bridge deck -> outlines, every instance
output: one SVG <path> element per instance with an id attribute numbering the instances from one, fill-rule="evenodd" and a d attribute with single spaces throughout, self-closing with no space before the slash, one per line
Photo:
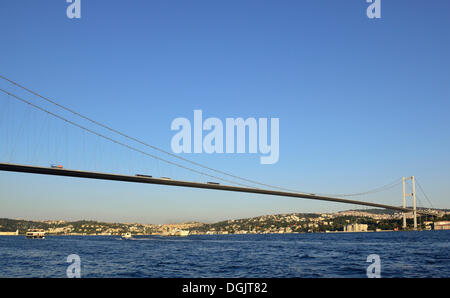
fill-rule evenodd
<path id="1" fill-rule="evenodd" d="M 70 177 L 94 179 L 118 181 L 140 183 L 155 184 L 172 186 L 198 188 L 226 191 L 241 192 L 259 194 L 278 196 L 309 199 L 336 202 L 350 204 L 361 205 L 394 210 L 404 212 L 412 212 L 412 209 L 375 203 L 360 201 L 301 193 L 287 192 L 264 189 L 240 187 L 227 185 L 202 183 L 176 180 L 134 176 L 115 174 L 62 169 L 50 168 L 16 164 L 0 163 L 0 171 L 4 171 L 28 173 L 50 175 Z M 425 213 L 423 212 L 417 211 L 417 213 Z"/>

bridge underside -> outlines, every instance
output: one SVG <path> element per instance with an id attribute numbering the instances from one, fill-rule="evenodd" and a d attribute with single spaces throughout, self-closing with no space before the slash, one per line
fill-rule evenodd
<path id="1" fill-rule="evenodd" d="M 311 194 L 278 191 L 265 189 L 241 187 L 226 185 L 202 183 L 185 181 L 156 178 L 134 176 L 94 172 L 61 169 L 23 165 L 16 164 L 0 163 L 0 171 L 4 171 L 39 174 L 60 176 L 80 178 L 107 180 L 128 182 L 154 184 L 163 185 L 217 190 L 249 193 L 298 198 L 326 201 L 374 207 L 387 209 L 404 212 L 413 212 L 413 209 L 361 201 L 315 195 Z"/>

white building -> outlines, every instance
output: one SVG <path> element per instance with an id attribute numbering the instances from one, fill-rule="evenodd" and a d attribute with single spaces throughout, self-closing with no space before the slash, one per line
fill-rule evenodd
<path id="1" fill-rule="evenodd" d="M 350 224 L 345 226 L 344 227 L 344 232 L 367 232 L 368 228 L 368 225 L 366 224 Z"/>

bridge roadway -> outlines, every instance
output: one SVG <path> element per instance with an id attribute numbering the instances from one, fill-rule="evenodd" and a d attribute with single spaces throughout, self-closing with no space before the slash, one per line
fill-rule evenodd
<path id="1" fill-rule="evenodd" d="M 375 203 L 330 197 L 311 194 L 288 192 L 265 189 L 241 187 L 227 185 L 193 182 L 167 179 L 133 176 L 116 174 L 93 172 L 54 168 L 48 167 L 41 167 L 25 165 L 4 163 L 0 163 L 0 171 L 4 171 L 39 174 L 60 176 L 80 178 L 107 180 L 128 182 L 154 184 L 163 185 L 217 190 L 250 193 L 288 197 L 327 201 L 381 208 L 404 212 L 413 212 L 412 209 Z M 418 210 L 417 213 L 425 213 Z"/>

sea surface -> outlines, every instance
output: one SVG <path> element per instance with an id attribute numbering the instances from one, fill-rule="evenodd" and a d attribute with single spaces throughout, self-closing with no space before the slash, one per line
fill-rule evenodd
<path id="1" fill-rule="evenodd" d="M 129 278 L 152 277 L 179 277 L 186 278 L 209 277 L 284 277 L 288 278 L 367 277 L 367 268 L 371 263 L 367 262 L 367 257 L 372 254 L 377 254 L 380 258 L 382 278 L 403 277 L 450 277 L 450 231 L 412 231 L 405 232 L 329 233 L 258 235 L 194 235 L 183 237 L 140 236 L 130 240 L 123 240 L 118 236 L 48 236 L 44 239 L 27 239 L 23 236 L 0 236 L 0 277 L 66 277 L 66 270 L 70 264 L 67 260 L 68 255 L 77 254 L 81 262 L 81 277 L 118 277 Z"/>

